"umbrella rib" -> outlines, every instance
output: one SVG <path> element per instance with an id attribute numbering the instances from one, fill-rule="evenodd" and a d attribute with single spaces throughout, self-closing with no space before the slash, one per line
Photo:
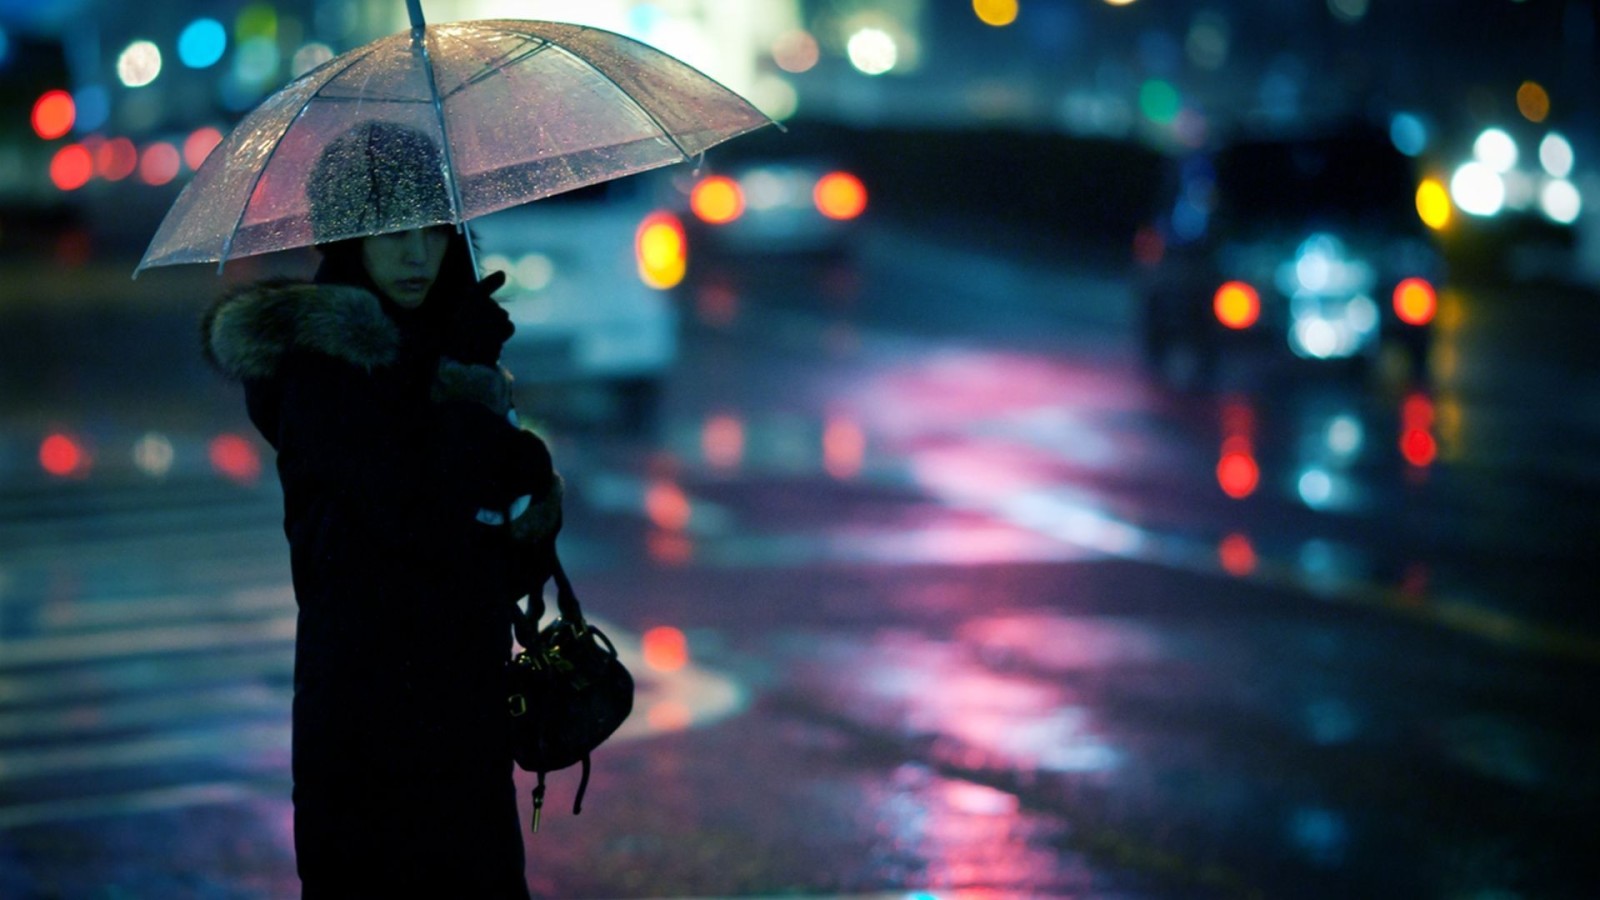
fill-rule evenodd
<path id="1" fill-rule="evenodd" d="M 495 75 L 507 68 L 531 58 L 555 45 L 547 39 L 539 38 L 520 32 L 514 32 L 520 36 L 540 41 L 539 45 L 529 49 L 521 49 L 504 54 L 499 58 L 485 63 L 483 70 L 477 74 L 467 79 L 444 95 L 446 100 L 474 85 Z"/>
<path id="2" fill-rule="evenodd" d="M 266 159 L 254 174 L 234 226 L 229 232 L 218 260 L 218 272 L 221 272 L 246 213 L 249 209 L 252 197 L 266 171 L 282 144 L 282 139 L 304 113 L 311 103 L 326 85 L 375 51 L 376 47 L 372 47 L 365 52 L 354 56 L 348 63 L 329 75 L 320 86 L 311 92 L 274 141 Z"/>
<path id="3" fill-rule="evenodd" d="M 440 133 L 442 154 L 454 213 L 458 222 L 464 225 L 467 218 L 463 200 L 461 196 L 459 180 L 453 158 L 450 139 L 443 108 L 443 99 L 439 94 L 432 60 L 427 45 L 427 38 L 431 36 L 438 40 L 437 32 L 425 31 L 421 40 L 413 43 L 420 55 Z M 473 257 L 474 274 L 476 274 L 476 259 L 469 239 L 468 244 L 469 256 Z"/>
<path id="4" fill-rule="evenodd" d="M 519 30 L 507 29 L 523 36 L 544 40 L 559 47 L 564 51 L 581 62 L 614 86 L 618 92 L 646 116 L 650 121 L 677 150 L 685 161 L 694 157 L 664 125 L 656 115 L 635 98 L 602 68 L 583 54 L 564 44 L 556 44 L 548 39 Z M 573 26 L 584 32 L 595 30 L 584 26 Z"/>

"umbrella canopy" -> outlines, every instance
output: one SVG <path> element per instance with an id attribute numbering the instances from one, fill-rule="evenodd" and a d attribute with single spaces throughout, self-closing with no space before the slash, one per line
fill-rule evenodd
<path id="1" fill-rule="evenodd" d="M 171 207 L 135 272 L 153 266 L 232 259 L 324 242 L 444 223 L 456 224 L 524 202 L 691 158 L 718 143 L 773 122 L 741 97 L 681 61 L 620 34 L 571 24 L 524 20 L 486 20 L 423 26 L 413 5 L 415 27 L 342 54 L 291 82 L 256 107 L 213 151 Z"/>

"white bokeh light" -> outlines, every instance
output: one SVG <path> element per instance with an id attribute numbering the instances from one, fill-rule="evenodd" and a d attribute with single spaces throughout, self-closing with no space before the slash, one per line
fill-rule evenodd
<path id="1" fill-rule="evenodd" d="M 846 49 L 849 60 L 856 69 L 867 75 L 880 75 L 892 70 L 898 62 L 898 48 L 894 39 L 888 32 L 878 28 L 863 28 L 852 34 L 848 40 Z"/>
<path id="2" fill-rule="evenodd" d="M 1576 221 L 1581 211 L 1581 197 L 1579 191 L 1572 182 L 1561 179 L 1546 182 L 1540 193 L 1539 201 L 1541 210 L 1552 220 L 1558 223 L 1570 225 Z"/>
<path id="3" fill-rule="evenodd" d="M 1575 159 L 1573 148 L 1563 135 L 1551 131 L 1541 142 L 1539 148 L 1539 158 L 1542 166 L 1549 175 L 1555 178 L 1567 178 L 1573 170 Z"/>
<path id="4" fill-rule="evenodd" d="M 116 66 L 118 78 L 126 86 L 132 88 L 148 85 L 159 76 L 162 66 L 162 58 L 159 48 L 153 43 L 147 40 L 139 40 L 131 43 L 119 55 Z"/>
<path id="5" fill-rule="evenodd" d="M 1498 128 L 1490 128 L 1482 132 L 1473 143 L 1473 155 L 1476 160 L 1498 173 L 1506 173 L 1516 166 L 1518 158 L 1518 151 L 1514 140 L 1507 132 Z"/>
<path id="6" fill-rule="evenodd" d="M 1500 212 L 1505 202 L 1506 194 L 1505 184 L 1499 173 L 1482 162 L 1466 163 L 1457 169 L 1450 181 L 1450 194 L 1455 203 L 1462 211 L 1475 216 L 1492 216 Z"/>

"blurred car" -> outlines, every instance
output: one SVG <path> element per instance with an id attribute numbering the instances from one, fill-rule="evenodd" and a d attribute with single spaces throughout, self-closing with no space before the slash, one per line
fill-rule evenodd
<path id="1" fill-rule="evenodd" d="M 1520 127 L 1486 127 L 1475 136 L 1468 150 L 1437 160 L 1449 173 L 1448 191 L 1457 214 L 1442 228 L 1446 251 L 1456 267 L 1471 268 L 1476 275 L 1531 280 L 1563 277 L 1570 274 L 1578 244 L 1577 227 L 1584 201 L 1574 175 L 1578 164 L 1572 144 L 1557 130 L 1537 130 L 1527 123 Z"/>
<path id="2" fill-rule="evenodd" d="M 671 292 L 685 275 L 688 244 L 679 218 L 661 205 L 661 178 L 648 173 L 575 190 L 475 219 L 472 226 L 482 271 L 505 270 L 508 282 L 497 295 L 517 328 L 501 357 L 521 386 L 553 384 L 605 388 L 614 416 L 631 425 L 643 425 L 654 415 L 663 376 L 677 359 L 679 315 Z"/>
<path id="3" fill-rule="evenodd" d="M 1349 128 L 1328 136 L 1245 140 L 1176 160 L 1170 174 L 1170 204 L 1157 222 L 1141 230 L 1135 240 L 1144 354 L 1158 368 L 1186 364 L 1193 374 L 1209 375 L 1223 356 L 1256 347 L 1307 360 L 1371 362 L 1387 347 L 1403 351 L 1416 373 L 1424 372 L 1444 263 L 1414 204 L 1418 184 L 1410 159 L 1399 152 L 1383 132 Z"/>
<path id="4" fill-rule="evenodd" d="M 799 157 L 741 160 L 715 172 L 705 172 L 680 185 L 685 220 L 697 252 L 732 254 L 833 254 L 847 251 L 857 222 L 867 208 L 867 190 L 859 176 L 825 158 Z"/>

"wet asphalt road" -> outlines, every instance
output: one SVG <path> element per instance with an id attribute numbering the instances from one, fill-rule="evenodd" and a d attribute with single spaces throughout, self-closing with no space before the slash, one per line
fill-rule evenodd
<path id="1" fill-rule="evenodd" d="M 1600 885 L 1586 813 L 1600 793 L 1593 686 L 1600 645 L 1587 558 L 1597 530 L 1600 369 L 1592 360 L 1593 299 L 1553 288 L 1465 289 L 1450 298 L 1432 386 L 1379 377 L 1365 383 L 1296 368 L 1242 366 L 1214 386 L 1172 386 L 1138 365 L 1123 271 L 1047 263 L 900 228 L 869 232 L 854 261 L 705 267 L 684 295 L 684 358 L 667 385 L 658 430 L 638 435 L 610 430 L 524 396 L 570 484 L 563 548 L 588 609 L 611 626 L 642 686 L 638 713 L 601 754 L 581 818 L 559 809 L 577 777 L 554 775 L 543 832 L 529 839 L 529 882 L 542 897 L 850 895 L 1164 897 L 1587 897 Z M 0 897 L 273 897 L 293 895 L 286 743 L 293 614 L 274 483 L 232 391 L 209 376 L 192 350 L 195 274 L 149 273 L 132 289 L 89 269 L 60 285 L 11 269 L 0 321 Z M 49 434 L 70 435 L 90 456 L 71 478 L 43 474 L 38 458 Z"/>

